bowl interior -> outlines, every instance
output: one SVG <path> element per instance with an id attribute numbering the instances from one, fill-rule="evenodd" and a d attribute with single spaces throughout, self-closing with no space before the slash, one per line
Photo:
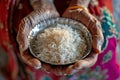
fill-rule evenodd
<path id="1" fill-rule="evenodd" d="M 83 35 L 87 45 L 87 48 L 85 52 L 82 56 L 83 57 L 81 57 L 75 61 L 78 61 L 79 59 L 83 59 L 88 55 L 89 55 L 90 52 L 92 47 L 92 37 L 90 33 L 86 27 L 84 25 L 77 21 L 71 19 L 65 18 L 54 18 L 50 19 L 47 19 L 43 21 L 42 21 L 36 25 L 34 27 L 30 32 L 29 37 L 28 35 L 29 41 L 29 48 L 32 55 L 42 61 L 41 59 L 37 57 L 38 56 L 34 54 L 36 53 L 33 49 L 33 44 L 34 46 L 33 42 L 36 36 L 41 33 L 46 29 L 52 27 L 54 25 L 59 24 L 63 25 L 67 25 L 73 29 L 75 30 L 79 30 Z M 70 64 L 76 62 L 74 61 L 67 63 L 61 64 L 57 63 L 59 64 L 55 63 L 52 63 L 44 61 L 42 62 L 48 63 L 54 65 L 65 65 Z"/>

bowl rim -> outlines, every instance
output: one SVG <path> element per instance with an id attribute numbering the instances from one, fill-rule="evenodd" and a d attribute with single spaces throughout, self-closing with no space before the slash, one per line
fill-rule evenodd
<path id="1" fill-rule="evenodd" d="M 28 47 L 30 51 L 31 54 L 36 58 L 45 63 L 47 63 L 53 65 L 66 65 L 74 63 L 79 60 L 86 58 L 90 53 L 92 49 L 92 36 L 90 32 L 87 28 L 88 27 L 84 27 L 86 26 L 82 24 L 82 23 L 72 19 L 68 18 L 65 18 L 57 17 L 55 18 L 46 19 L 42 21 L 41 21 L 33 27 L 28 36 L 29 43 Z M 74 23 L 72 25 L 75 25 L 79 26 L 85 30 L 86 30 L 87 33 L 89 37 L 90 42 L 89 40 L 90 44 L 89 42 L 89 48 L 88 52 L 84 55 L 83 54 L 82 58 L 75 61 L 71 62 L 64 64 L 66 63 L 62 64 L 58 64 L 54 63 L 46 62 L 37 57 L 32 50 L 31 45 L 30 44 L 32 39 L 36 36 L 38 32 L 39 32 L 41 31 L 36 29 L 40 29 L 40 26 L 42 28 L 41 30 L 43 30 L 47 28 L 51 25 L 50 23 L 56 24 L 56 21 L 58 23 L 71 25 L 72 24 L 70 23 Z M 37 30 L 37 32 L 36 34 L 34 31 Z M 69 22 L 67 23 L 63 22 L 66 20 L 66 22 Z M 43 28 L 41 26 L 41 25 L 45 26 Z"/>

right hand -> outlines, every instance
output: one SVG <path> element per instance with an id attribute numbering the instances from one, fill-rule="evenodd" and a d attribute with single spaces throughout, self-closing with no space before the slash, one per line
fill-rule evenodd
<path id="1" fill-rule="evenodd" d="M 49 18 L 58 17 L 59 15 L 54 6 L 52 1 L 50 0 L 31 0 L 31 4 L 34 10 L 34 11 L 29 14 L 21 20 L 21 22 L 19 26 L 19 30 L 17 35 L 17 39 L 19 46 L 20 54 L 23 61 L 24 62 L 29 65 L 37 69 L 40 68 L 41 68 L 41 62 L 37 59 L 32 56 L 29 51 L 28 46 L 29 45 L 28 38 L 29 33 L 33 27 L 41 21 Z M 44 66 L 46 66 L 45 64 Z"/>
<path id="2" fill-rule="evenodd" d="M 104 41 L 103 32 L 102 31 L 101 24 L 97 19 L 97 18 L 92 15 L 92 14 L 85 10 L 79 11 L 78 9 L 72 10 L 71 11 L 67 9 L 64 13 L 63 16 L 63 17 L 68 18 L 70 18 L 78 21 L 79 22 L 80 22 L 85 25 L 90 32 L 91 32 L 93 40 L 92 43 L 93 51 L 94 49 L 95 53 L 100 53 L 101 52 L 101 48 Z"/>
<path id="3" fill-rule="evenodd" d="M 77 72 L 81 70 L 80 69 L 88 68 L 93 66 L 96 62 L 98 58 L 98 54 L 101 53 L 101 49 L 104 39 L 102 31 L 101 24 L 97 19 L 98 18 L 96 18 L 86 10 L 81 10 L 79 8 L 77 9 L 70 10 L 68 9 L 67 8 L 63 15 L 63 17 L 68 18 L 70 18 L 78 21 L 85 25 L 87 29 L 91 32 L 92 38 L 92 52 L 91 50 L 90 55 L 85 58 L 85 59 L 77 61 L 75 64 L 70 65 L 63 70 L 63 73 L 66 74 L 72 74 Z M 56 73 L 59 71 L 55 71 Z"/>

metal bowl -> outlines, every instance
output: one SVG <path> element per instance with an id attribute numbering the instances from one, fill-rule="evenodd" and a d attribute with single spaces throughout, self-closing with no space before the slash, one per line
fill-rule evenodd
<path id="1" fill-rule="evenodd" d="M 88 56 L 91 51 L 92 47 L 92 38 L 91 34 L 85 26 L 81 23 L 77 21 L 71 19 L 65 18 L 54 18 L 50 19 L 47 19 L 43 21 L 42 21 L 36 25 L 34 27 L 30 32 L 29 37 L 28 35 L 29 41 L 29 49 L 32 55 L 37 58 L 41 61 L 46 62 L 44 63 L 48 63 L 54 65 L 65 65 L 74 63 L 79 60 L 82 59 L 83 59 L 87 56 Z M 57 24 L 61 24 L 70 26 L 72 29 L 79 30 L 81 32 L 85 39 L 87 45 L 87 49 L 86 50 L 82 56 L 83 57 L 81 57 L 78 59 L 74 61 L 72 61 L 68 63 L 58 64 L 60 63 L 53 63 L 46 61 L 41 60 L 36 54 L 36 53 L 33 49 L 33 42 L 35 37 L 39 34 L 43 32 L 43 30 L 45 30 L 47 28 L 53 27 L 51 26 Z"/>

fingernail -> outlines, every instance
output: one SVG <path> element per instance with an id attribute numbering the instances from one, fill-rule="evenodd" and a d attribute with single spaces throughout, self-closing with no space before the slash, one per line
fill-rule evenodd
<path id="1" fill-rule="evenodd" d="M 34 59 L 32 59 L 29 61 L 31 65 L 32 66 L 36 69 L 40 69 L 41 68 L 41 64 L 38 60 Z"/>
<path id="2" fill-rule="evenodd" d="M 41 64 L 39 63 L 33 63 L 35 69 L 40 69 L 41 68 Z"/>
<path id="3" fill-rule="evenodd" d="M 42 68 L 41 67 L 40 65 L 37 65 L 33 68 L 38 69 Z"/>

